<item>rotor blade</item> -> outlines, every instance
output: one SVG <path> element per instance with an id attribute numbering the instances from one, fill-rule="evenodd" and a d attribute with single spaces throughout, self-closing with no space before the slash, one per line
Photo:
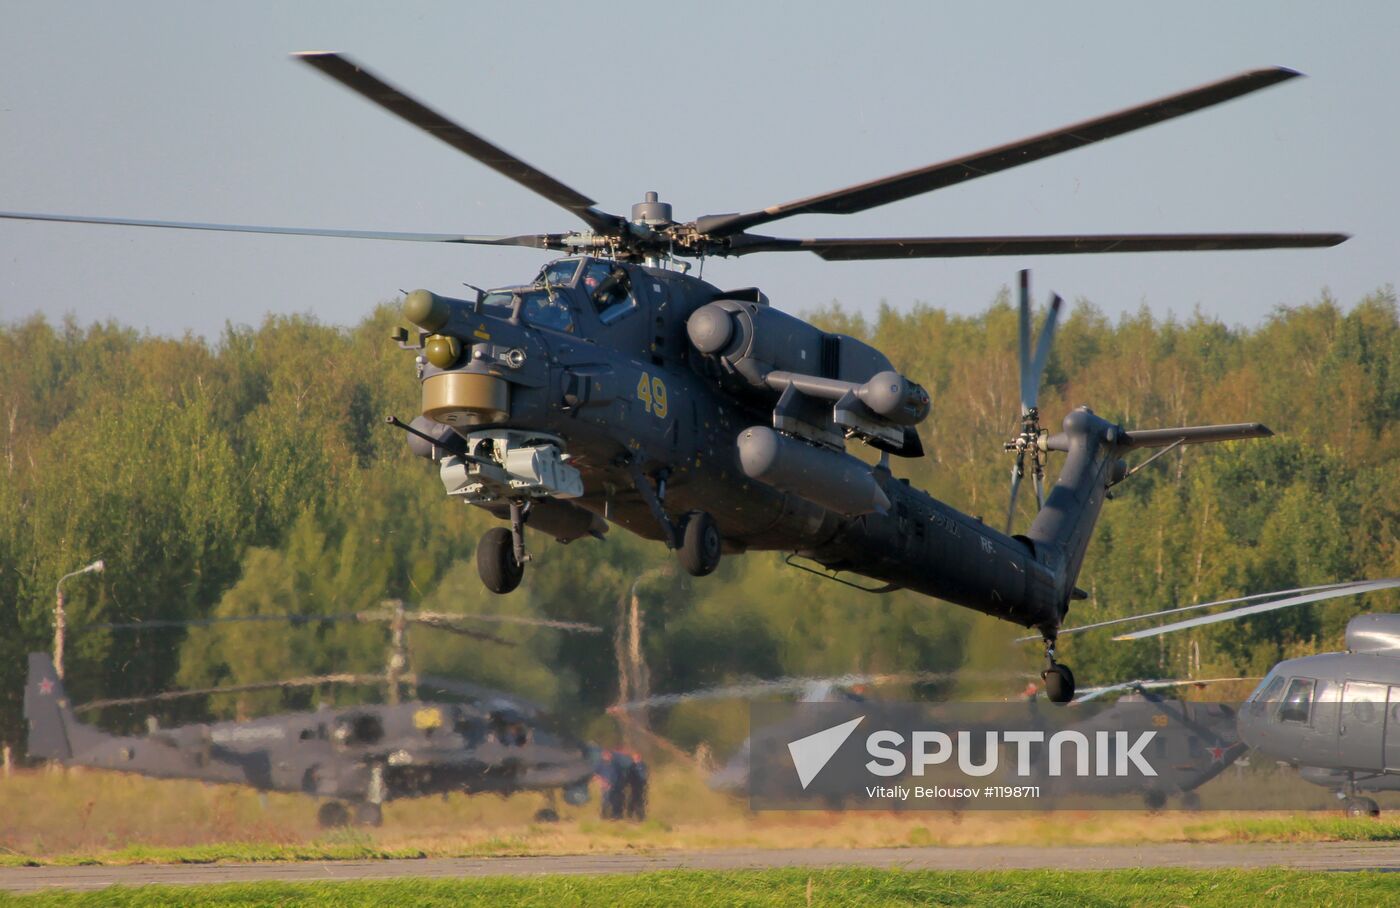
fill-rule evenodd
<path id="1" fill-rule="evenodd" d="M 484 641 L 514 647 L 518 644 L 492 634 L 463 626 L 457 619 L 465 616 L 452 616 L 435 613 L 425 613 L 405 610 L 401 615 L 406 623 L 415 623 Z M 391 609 L 371 609 L 356 613 L 352 619 L 362 622 L 391 623 L 396 619 L 396 612 Z"/>
<path id="2" fill-rule="evenodd" d="M 1054 333 L 1063 304 L 1062 298 L 1056 293 L 1052 297 L 1049 309 L 1039 334 L 1034 355 L 1030 364 L 1030 370 L 1033 380 L 1031 384 L 1032 392 L 1028 401 L 1023 400 L 1023 406 L 1038 407 L 1038 393 L 1052 347 Z"/>
<path id="3" fill-rule="evenodd" d="M 1036 497 L 1037 505 L 1037 514 L 1044 506 L 1044 475 L 1043 468 L 1038 457 L 1034 457 L 1032 474 L 1033 476 L 1033 485 Z"/>
<path id="4" fill-rule="evenodd" d="M 239 225 L 142 219 L 0 211 L 0 218 L 22 220 L 228 232 L 421 242 L 533 247 L 544 249 L 564 249 L 562 234 L 509 236 L 441 234 L 381 231 Z"/>
<path id="5" fill-rule="evenodd" d="M 1005 672 L 976 673 L 972 672 L 913 672 L 888 674 L 853 674 L 824 678 L 792 677 L 707 688 L 684 693 L 656 695 L 645 699 L 625 702 L 609 707 L 608 712 L 612 713 L 673 705 L 694 701 L 722 699 L 744 699 L 790 693 L 801 693 L 815 685 L 827 685 L 838 688 L 900 684 L 930 683 L 954 678 L 1003 680 L 1009 678 L 1020 679 L 1028 676 L 1021 673 Z"/>
<path id="6" fill-rule="evenodd" d="M 599 232 L 616 234 L 623 219 L 596 209 L 594 201 L 452 121 L 383 81 L 348 58 L 337 53 L 312 51 L 293 54 L 294 58 L 313 67 L 386 110 L 541 196 L 573 213 Z"/>
<path id="7" fill-rule="evenodd" d="M 75 712 L 82 712 L 117 706 L 136 705 L 141 703 L 171 701 L 184 698 L 219 694 L 252 692 L 282 688 L 316 686 L 327 684 L 382 684 L 387 680 L 385 675 L 332 674 L 326 675 L 207 688 L 170 691 L 138 697 L 119 698 L 93 701 L 74 707 Z"/>
<path id="8" fill-rule="evenodd" d="M 285 622 L 293 624 L 324 623 L 360 620 L 358 613 L 342 613 L 338 614 L 280 614 L 221 616 L 192 619 L 156 619 L 83 625 L 77 630 L 145 630 L 181 627 L 201 627 L 227 623 L 254 623 Z"/>
<path id="9" fill-rule="evenodd" d="M 408 612 L 410 619 L 429 624 L 436 622 L 453 622 L 464 620 L 542 627 L 581 633 L 598 634 L 603 632 L 603 628 L 596 625 L 586 623 L 524 616 L 507 615 L 441 613 L 424 611 Z"/>
<path id="10" fill-rule="evenodd" d="M 1177 444 L 1193 444 L 1270 437 L 1275 433 L 1261 423 L 1246 423 L 1128 431 L 1119 444 L 1129 448 L 1162 447 Z"/>
<path id="11" fill-rule="evenodd" d="M 1024 451 L 1018 451 L 1016 461 L 1011 472 L 1011 486 L 1010 497 L 1004 533 L 1009 536 L 1011 532 L 1019 489 L 1024 472 L 1023 467 Z"/>
<path id="12" fill-rule="evenodd" d="M 1031 368 L 1031 309 L 1029 285 L 1029 270 L 1023 269 L 1019 273 L 1018 318 L 1018 361 L 1020 373 L 1020 393 L 1023 417 L 1028 411 L 1036 395 Z"/>
<path id="13" fill-rule="evenodd" d="M 745 234 L 730 238 L 728 248 L 721 254 L 736 255 L 777 251 L 810 251 L 829 261 L 1028 255 L 1135 253 L 1171 251 L 1206 251 L 1328 247 L 1338 245 L 1350 237 L 1345 233 L 1219 233 L 1215 234 L 1132 234 L 980 237 L 805 238 L 779 238 Z"/>
<path id="14" fill-rule="evenodd" d="M 1349 581 L 1339 583 L 1316 585 L 1237 597 L 1176 607 L 1154 612 L 1116 618 L 1080 626 L 1058 629 L 1057 635 L 1062 636 L 1121 624 L 1147 620 L 1168 615 L 1218 606 L 1286 596 L 1323 590 L 1333 590 L 1364 585 L 1372 581 Z M 1015 638 L 1014 642 L 1043 641 L 1043 636 L 1038 634 Z"/>
<path id="15" fill-rule="evenodd" d="M 1157 680 L 1137 680 L 1099 687 L 1088 688 L 1076 693 L 1075 703 L 1087 702 L 1115 692 L 1135 689 L 1154 690 L 1176 687 L 1203 686 L 1210 684 L 1260 680 L 1258 676 L 1249 677 L 1232 677 L 1201 679 Z"/>
<path id="16" fill-rule="evenodd" d="M 1113 640 L 1138 640 L 1199 626 L 1241 618 L 1297 605 L 1400 587 L 1400 578 L 1387 578 L 1330 590 L 1319 591 L 1274 601 L 1257 604 L 1221 613 L 1186 620 L 1117 636 Z"/>
<path id="17" fill-rule="evenodd" d="M 511 704 L 524 712 L 538 714 L 544 711 L 543 705 L 508 692 L 465 681 L 437 676 L 420 675 L 409 679 L 421 689 L 431 693 L 448 693 L 456 695 L 473 702 L 488 704 L 498 701 Z"/>
<path id="18" fill-rule="evenodd" d="M 1157 100 L 1015 142 L 842 189 L 741 214 L 713 215 L 698 219 L 695 226 L 703 235 L 720 236 L 735 234 L 750 227 L 799 214 L 848 214 L 884 205 L 1068 151 L 1197 111 L 1301 75 L 1292 69 L 1275 67 L 1250 71 Z"/>

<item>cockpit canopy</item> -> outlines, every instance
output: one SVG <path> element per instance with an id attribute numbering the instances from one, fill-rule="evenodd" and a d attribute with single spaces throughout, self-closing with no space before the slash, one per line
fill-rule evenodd
<path id="1" fill-rule="evenodd" d="M 568 334 L 579 334 L 577 314 L 582 310 L 592 311 L 605 326 L 614 323 L 637 308 L 637 300 L 627 268 L 613 261 L 588 257 L 559 259 L 544 266 L 532 285 L 494 289 L 485 293 L 481 303 L 484 314 L 507 320 L 517 318 L 530 326 Z"/>

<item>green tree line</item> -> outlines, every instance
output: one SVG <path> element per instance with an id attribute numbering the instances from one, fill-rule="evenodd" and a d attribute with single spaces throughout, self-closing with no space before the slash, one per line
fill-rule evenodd
<path id="1" fill-rule="evenodd" d="M 25 653 L 50 647 L 55 582 L 61 575 L 101 556 L 107 572 L 69 581 L 68 687 L 75 701 L 330 671 L 378 672 L 385 662 L 385 631 L 374 626 L 241 624 L 186 630 L 103 631 L 101 623 L 226 615 L 338 613 L 371 607 L 390 597 L 437 610 L 583 620 L 605 627 L 601 637 L 500 626 L 512 649 L 418 628 L 409 635 L 414 668 L 514 690 L 552 706 L 589 733 L 610 734 L 603 710 L 618 694 L 613 638 L 626 592 L 641 574 L 642 648 L 653 692 L 675 692 L 749 677 L 975 669 L 982 680 L 936 685 L 924 694 L 1013 695 L 1038 663 L 1037 646 L 1009 644 L 1018 628 L 910 594 L 868 595 L 795 570 L 769 552 L 725 559 L 716 575 L 698 580 L 652 569 L 672 563 L 665 549 L 614 529 L 604 542 L 532 543 L 538 554 L 520 591 L 496 598 L 481 589 L 472 564 L 475 541 L 495 520 L 445 497 L 433 466 L 410 455 L 384 414 L 414 415 L 417 392 L 411 360 L 387 340 L 398 311 L 387 303 L 348 330 L 297 316 L 271 316 L 258 327 L 228 327 L 217 341 L 153 336 L 114 324 L 53 324 L 38 316 L 0 326 L 0 741 L 21 743 Z M 1400 452 L 1400 313 L 1388 287 L 1346 308 L 1329 297 L 1279 310 L 1256 326 L 1236 328 L 1204 314 L 1162 320 L 1145 309 L 1114 320 L 1081 299 L 1061 326 L 1040 404 L 1051 426 L 1071 407 L 1082 403 L 1130 428 L 1260 420 L 1278 432 L 1276 439 L 1175 450 L 1116 490 L 1088 554 L 1070 624 L 1230 596 L 1330 581 L 1400 574 Z M 1018 425 L 1015 312 L 1005 292 L 979 315 L 961 316 L 923 305 L 859 317 L 834 304 L 809 315 L 820 325 L 868 339 L 931 391 L 934 411 L 922 429 L 928 457 L 895 463 L 896 472 L 951 504 L 1000 526 L 1005 512 L 1010 462 L 1000 447 Z M 1068 639 L 1061 652 L 1084 684 L 1136 677 L 1259 673 L 1279 658 L 1340 645 L 1343 625 L 1359 608 L 1395 608 L 1395 596 L 1289 610 L 1142 644 L 1113 643 L 1106 634 Z M 743 736 L 744 713 L 733 704 L 704 701 L 654 716 L 660 730 L 683 744 L 730 743 Z M 185 717 L 305 706 L 328 691 L 211 699 L 174 708 Z M 1035 505 L 1025 489 L 1016 530 L 1028 525 Z"/>

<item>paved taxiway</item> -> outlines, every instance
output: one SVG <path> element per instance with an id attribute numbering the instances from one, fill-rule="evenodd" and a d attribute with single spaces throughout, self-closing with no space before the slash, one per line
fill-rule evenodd
<path id="1" fill-rule="evenodd" d="M 1400 871 L 1400 843 L 1227 844 L 1161 844 L 1130 846 L 1019 847 L 816 849 L 759 851 L 742 850 L 520 857 L 239 864 L 39 867 L 0 867 L 0 891 L 21 892 L 54 888 L 87 890 L 113 886 L 210 884 L 232 882 L 320 882 L 403 878 L 462 878 L 507 875 L 586 874 L 624 874 L 665 870 L 737 870 L 793 867 L 834 868 L 855 866 L 913 870 L 969 870 L 1034 869 L 1095 870 L 1142 867 L 1211 868 L 1291 867 L 1295 869 L 1341 871 L 1369 870 Z"/>

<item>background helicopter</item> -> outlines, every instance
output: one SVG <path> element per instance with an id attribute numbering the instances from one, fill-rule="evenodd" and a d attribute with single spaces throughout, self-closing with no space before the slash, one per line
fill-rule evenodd
<path id="1" fill-rule="evenodd" d="M 824 194 L 748 212 L 673 221 L 670 206 L 650 193 L 625 219 L 424 106 L 338 54 L 301 53 L 298 58 L 393 113 L 573 213 L 588 226 L 583 232 L 510 236 L 467 236 L 240 226 L 0 212 L 10 218 L 527 247 L 575 253 L 546 267 L 530 285 L 479 294 L 474 303 L 416 290 L 405 299 L 404 316 L 420 329 L 414 342 L 400 329 L 399 344 L 417 352 L 424 413 L 410 427 L 416 451 L 437 461 L 447 493 L 511 520 L 483 536 L 477 554 L 482 579 L 495 593 L 514 590 L 529 559 L 523 530 L 527 523 L 563 541 L 601 533 L 600 517 L 667 544 L 694 576 L 712 572 L 723 551 L 789 550 L 834 570 L 858 573 L 1038 629 L 1045 639 L 1047 692 L 1056 703 L 1073 698 L 1074 676 L 1055 661 L 1054 645 L 1106 489 L 1127 474 L 1120 456 L 1129 450 L 1269 435 L 1260 424 L 1128 432 L 1080 407 L 1054 436 L 1039 427 L 1038 391 L 1060 305 L 1056 297 L 1032 353 L 1029 295 L 1024 277 L 1021 298 L 1021 431 L 1004 447 L 1013 453 L 1012 509 L 1028 456 L 1040 503 L 1046 453 L 1056 449 L 1070 456 L 1030 530 L 1015 537 L 996 531 L 892 477 L 887 455 L 918 457 L 924 452 L 916 427 L 931 412 L 930 396 L 878 351 L 847 336 L 830 334 L 771 308 L 756 287 L 727 292 L 690 276 L 675 258 L 807 250 L 828 260 L 1331 246 L 1345 235 L 1296 233 L 792 239 L 748 233 L 762 224 L 801 214 L 857 212 L 963 182 L 1199 110 L 1299 75 L 1283 68 L 1258 70 L 1008 145 Z M 882 453 L 875 469 L 845 451 L 847 439 L 861 440 Z"/>
<path id="2" fill-rule="evenodd" d="M 1349 816 L 1379 816 L 1379 804 L 1358 792 L 1400 791 L 1400 614 L 1363 614 L 1350 619 L 1345 630 L 1346 651 L 1313 655 L 1279 662 L 1270 670 L 1238 712 L 1239 737 L 1245 744 L 1265 755 L 1297 767 L 1303 779 L 1335 791 Z M 1137 640 L 1295 606 L 1400 587 L 1400 577 L 1310 587 L 1227 600 L 1232 603 L 1254 599 L 1267 600 L 1238 608 L 1120 635 L 1115 640 Z M 1066 629 L 1066 634 L 1222 604 L 1213 602 Z M 1163 684 L 1206 682 L 1159 682 Z"/>
<path id="3" fill-rule="evenodd" d="M 449 679 L 414 675 L 408 668 L 404 629 L 414 623 L 507 644 L 504 640 L 466 626 L 463 616 L 407 610 L 398 602 L 388 609 L 346 615 L 242 616 L 203 620 L 200 625 L 229 620 L 318 622 L 343 620 L 388 623 L 390 630 L 389 654 L 383 674 L 340 674 L 260 682 L 71 704 L 50 656 L 30 653 L 24 708 L 29 727 L 30 757 L 163 778 L 182 778 L 250 786 L 258 790 L 302 793 L 323 799 L 317 815 L 321 825 L 380 825 L 384 801 L 432 794 L 543 791 L 551 804 L 537 813 L 538 820 L 558 819 L 552 804 L 557 791 L 572 805 L 587 802 L 598 750 L 544 728 L 538 707 L 507 693 Z M 230 693 L 383 684 L 386 703 L 283 713 L 251 720 L 203 723 L 161 728 L 151 720 L 146 735 L 111 734 L 79 721 L 77 713 Z M 428 699 L 402 700 L 403 686 Z M 142 628 L 191 622 L 140 622 Z"/>
<path id="4" fill-rule="evenodd" d="M 1095 780 L 1092 787 L 1076 787 L 1073 780 L 1051 776 L 1038 755 L 1035 782 L 1054 795 L 1123 796 L 1139 797 L 1149 809 L 1165 807 L 1169 797 L 1179 797 L 1182 808 L 1197 809 L 1201 802 L 1196 790 L 1219 775 L 1249 749 L 1240 740 L 1233 709 L 1223 704 L 1195 704 L 1162 697 L 1158 691 L 1164 688 L 1211 683 L 1207 681 L 1136 681 L 1084 690 L 1075 703 L 1088 703 L 1111 694 L 1125 694 L 1114 704 L 1088 710 L 1081 720 L 1066 716 L 1046 717 L 1034 708 L 1039 689 L 1032 682 L 1006 703 L 1024 702 L 1033 724 L 1043 724 L 1046 718 L 1060 719 L 1059 726 L 1090 734 L 1099 729 L 1117 732 L 1172 731 L 1158 735 L 1152 756 L 1160 774 L 1145 785 L 1141 779 Z M 823 678 L 789 678 L 721 686 L 682 693 L 659 695 L 616 705 L 608 711 L 618 717 L 685 703 L 726 699 L 752 700 L 795 694 L 797 703 L 861 703 L 878 713 L 882 707 L 879 688 L 978 680 L 998 682 L 1028 680 L 1033 676 L 1010 673 L 927 673 L 855 674 Z M 709 773 L 707 784 L 714 790 L 748 797 L 754 756 L 751 736 L 718 768 Z M 768 744 L 793 739 L 811 730 L 807 722 L 793 721 L 788 727 L 764 728 L 763 740 Z M 790 758 L 784 748 L 762 747 L 758 759 L 787 768 Z M 970 730 L 969 716 L 955 704 L 946 719 L 961 730 Z M 1004 706 L 991 706 L 1002 720 L 1012 717 Z"/>

